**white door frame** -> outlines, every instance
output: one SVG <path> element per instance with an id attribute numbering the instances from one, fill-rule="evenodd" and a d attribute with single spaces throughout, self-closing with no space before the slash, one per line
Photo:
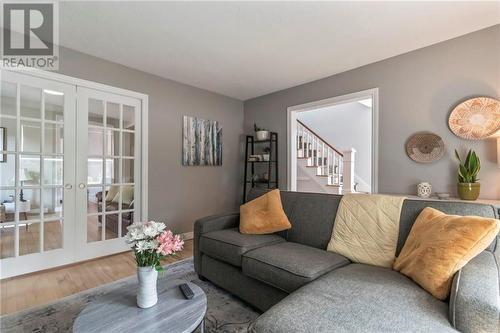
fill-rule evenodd
<path id="1" fill-rule="evenodd" d="M 9 72 L 18 73 L 35 77 L 54 81 L 55 84 L 62 83 L 72 85 L 76 88 L 80 87 L 92 89 L 135 98 L 140 100 L 141 104 L 141 113 L 142 115 L 141 128 L 141 186 L 140 190 L 141 194 L 141 213 L 140 220 L 148 220 L 148 109 L 148 95 L 130 90 L 115 87 L 91 81 L 80 79 L 57 73 L 31 68 L 27 68 L 20 70 L 14 70 L 7 68 L 0 64 L 0 81 L 4 72 Z M 29 272 L 54 267 L 87 259 L 80 256 L 73 255 L 69 257 L 66 256 L 57 261 L 45 264 L 41 263 L 34 269 L 28 265 L 24 268 L 13 271 L 1 269 L 0 278 L 2 279 L 27 273 L 29 268 Z M 13 258 L 8 258 L 0 261 L 2 267 L 7 261 Z M 123 247 L 117 245 L 117 250 L 123 250 Z M 77 187 L 76 181 L 72 188 Z M 76 104 L 77 96 L 75 100 L 75 108 Z"/>
<path id="2" fill-rule="evenodd" d="M 295 139 L 297 130 L 297 115 L 301 112 L 357 101 L 370 98 L 372 99 L 372 179 L 371 183 L 372 193 L 378 193 L 378 135 L 379 109 L 378 88 L 374 88 L 348 94 L 320 100 L 298 105 L 287 107 L 287 190 L 292 191 L 297 191 L 297 144 Z"/>

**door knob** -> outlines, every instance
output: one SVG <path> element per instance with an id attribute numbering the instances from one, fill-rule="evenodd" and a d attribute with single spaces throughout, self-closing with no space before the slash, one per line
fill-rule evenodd
<path id="1" fill-rule="evenodd" d="M 72 184 L 68 184 L 70 183 L 66 184 L 65 185 L 65 189 L 69 190 L 72 189 Z"/>
<path id="2" fill-rule="evenodd" d="M 83 183 L 80 183 L 79 186 L 80 189 L 83 189 L 87 186 Z"/>

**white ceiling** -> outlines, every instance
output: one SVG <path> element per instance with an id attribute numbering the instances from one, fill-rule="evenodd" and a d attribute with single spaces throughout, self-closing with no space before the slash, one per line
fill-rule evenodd
<path id="1" fill-rule="evenodd" d="M 500 23 L 500 2 L 471 2 L 216 2 L 60 2 L 60 41 L 64 46 L 150 73 L 229 96 L 244 100 L 328 76 L 436 43 Z"/>

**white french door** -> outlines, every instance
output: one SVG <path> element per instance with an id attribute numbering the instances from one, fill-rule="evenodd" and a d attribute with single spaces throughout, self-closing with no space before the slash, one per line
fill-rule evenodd
<path id="1" fill-rule="evenodd" d="M 67 263 L 74 250 L 73 237 L 75 233 L 74 215 L 75 205 L 75 193 L 71 185 L 75 180 L 75 120 L 76 115 L 75 102 L 76 90 L 75 86 L 2 70 L 1 77 L 0 136 L 0 211 L 0 238 L 1 278 L 21 274 Z"/>
<path id="2" fill-rule="evenodd" d="M 104 88 L 100 90 L 82 86 L 65 82 L 69 78 L 50 74 L 48 78 L 43 76 L 1 70 L 0 119 L 0 279 L 119 252 L 129 249 L 124 240 L 127 226 L 147 215 L 142 205 L 143 183 L 142 132 L 143 112 L 141 98 L 114 93 Z"/>
<path id="3" fill-rule="evenodd" d="M 86 259 L 123 251 L 128 248 L 123 238 L 127 231 L 126 227 L 135 220 L 140 219 L 141 205 L 141 149 L 140 139 L 141 119 L 140 115 L 141 101 L 130 97 L 79 87 L 77 91 L 78 96 L 77 163 L 77 186 L 76 201 L 83 204 L 77 205 L 76 217 L 78 222 L 77 242 L 79 246 L 78 259 Z"/>

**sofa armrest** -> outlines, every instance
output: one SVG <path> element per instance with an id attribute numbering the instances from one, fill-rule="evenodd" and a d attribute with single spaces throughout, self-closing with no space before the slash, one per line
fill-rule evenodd
<path id="1" fill-rule="evenodd" d="M 482 332 L 499 332 L 500 298 L 499 271 L 494 254 L 488 251 L 484 251 L 469 262 L 458 272 L 454 276 L 450 298 L 449 311 L 449 317 L 450 321 L 455 328 L 461 332 L 465 333 Z"/>
<path id="2" fill-rule="evenodd" d="M 194 240 L 193 247 L 194 263 L 195 271 L 201 276 L 201 252 L 199 246 L 199 242 L 201 235 L 208 232 L 232 228 L 239 226 L 239 213 L 232 213 L 234 214 L 219 215 L 211 216 L 199 219 L 195 221 L 194 230 Z"/>

